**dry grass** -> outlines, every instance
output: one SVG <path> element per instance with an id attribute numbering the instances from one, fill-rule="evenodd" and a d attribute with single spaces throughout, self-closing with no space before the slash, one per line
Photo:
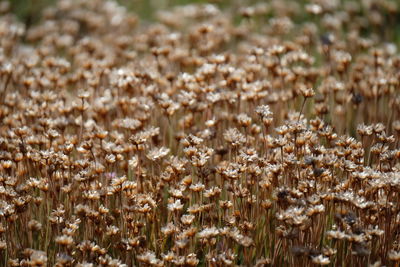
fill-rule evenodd
<path id="1" fill-rule="evenodd" d="M 394 1 L 345 1 L 317 0 L 305 5 L 290 1 L 271 1 L 241 8 L 221 10 L 212 5 L 183 6 L 156 13 L 157 22 L 144 23 L 116 3 L 108 1 L 63 0 L 43 12 L 40 23 L 27 29 L 8 11 L 7 1 L 0 4 L 0 147 L 0 266 L 316 266 L 399 266 L 400 256 L 400 152 L 399 148 L 400 128 L 400 58 L 396 45 L 396 26 L 400 16 L 399 8 Z"/>

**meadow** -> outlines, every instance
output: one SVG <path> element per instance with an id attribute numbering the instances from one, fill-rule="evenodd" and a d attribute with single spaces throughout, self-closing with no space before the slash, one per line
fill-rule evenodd
<path id="1" fill-rule="evenodd" d="M 20 1 L 0 1 L 0 266 L 258 266 L 400 266 L 400 17 L 400 2 L 387 0 L 233 1 L 115 1 L 98 0 Z"/>

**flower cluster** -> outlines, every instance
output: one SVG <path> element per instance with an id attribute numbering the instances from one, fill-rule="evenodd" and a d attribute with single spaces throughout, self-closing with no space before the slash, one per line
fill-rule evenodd
<path id="1" fill-rule="evenodd" d="M 400 93 L 400 55 L 395 44 L 400 5 L 390 0 L 348 1 L 314 0 L 306 4 L 288 0 L 274 0 L 234 9 L 209 4 L 180 6 L 156 12 L 154 22 L 141 23 L 138 17 L 116 2 L 103 0 L 62 0 L 44 10 L 39 23 L 25 26 L 8 10 L 8 2 L 0 3 L 0 211 L 0 266 L 313 266 L 317 265 L 380 266 L 399 265 L 400 259 Z"/>

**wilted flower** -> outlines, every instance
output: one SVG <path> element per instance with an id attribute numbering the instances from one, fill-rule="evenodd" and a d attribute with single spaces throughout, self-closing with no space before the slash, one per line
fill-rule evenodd
<path id="1" fill-rule="evenodd" d="M 209 238 L 217 236 L 219 233 L 218 229 L 215 227 L 213 226 L 211 227 L 204 228 L 201 232 L 200 231 L 197 235 L 198 238 Z"/>
<path id="2" fill-rule="evenodd" d="M 238 129 L 234 128 L 230 128 L 224 132 L 224 139 L 234 147 L 242 145 L 246 142 L 246 139 L 244 135 L 240 133 Z"/>
<path id="3" fill-rule="evenodd" d="M 317 255 L 319 256 L 312 257 L 312 262 L 319 265 L 326 265 L 330 264 L 330 262 L 329 258 L 322 255 Z"/>
<path id="4" fill-rule="evenodd" d="M 166 156 L 170 151 L 171 150 L 165 147 L 161 147 L 159 148 L 154 148 L 149 151 L 147 155 L 147 158 L 153 161 L 159 160 L 160 159 Z"/>
<path id="5" fill-rule="evenodd" d="M 169 204 L 168 205 L 168 210 L 172 211 L 173 212 L 182 210 L 183 206 L 183 204 L 181 204 L 181 200 L 179 199 L 178 199 L 173 202 Z"/>

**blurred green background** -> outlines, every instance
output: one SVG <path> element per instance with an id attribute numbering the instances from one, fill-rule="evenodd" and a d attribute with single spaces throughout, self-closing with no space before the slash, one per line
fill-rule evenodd
<path id="1" fill-rule="evenodd" d="M 125 6 L 130 10 L 138 14 L 142 19 L 146 19 L 151 20 L 154 14 L 154 11 L 178 5 L 182 5 L 192 3 L 210 3 L 215 4 L 221 7 L 230 5 L 234 2 L 239 2 L 243 4 L 253 3 L 257 1 L 251 0 L 116 0 L 120 3 Z M 39 21 L 40 17 L 41 10 L 46 7 L 55 4 L 57 0 L 0 0 L 9 2 L 11 6 L 12 13 L 16 14 L 18 18 L 28 26 Z"/>

